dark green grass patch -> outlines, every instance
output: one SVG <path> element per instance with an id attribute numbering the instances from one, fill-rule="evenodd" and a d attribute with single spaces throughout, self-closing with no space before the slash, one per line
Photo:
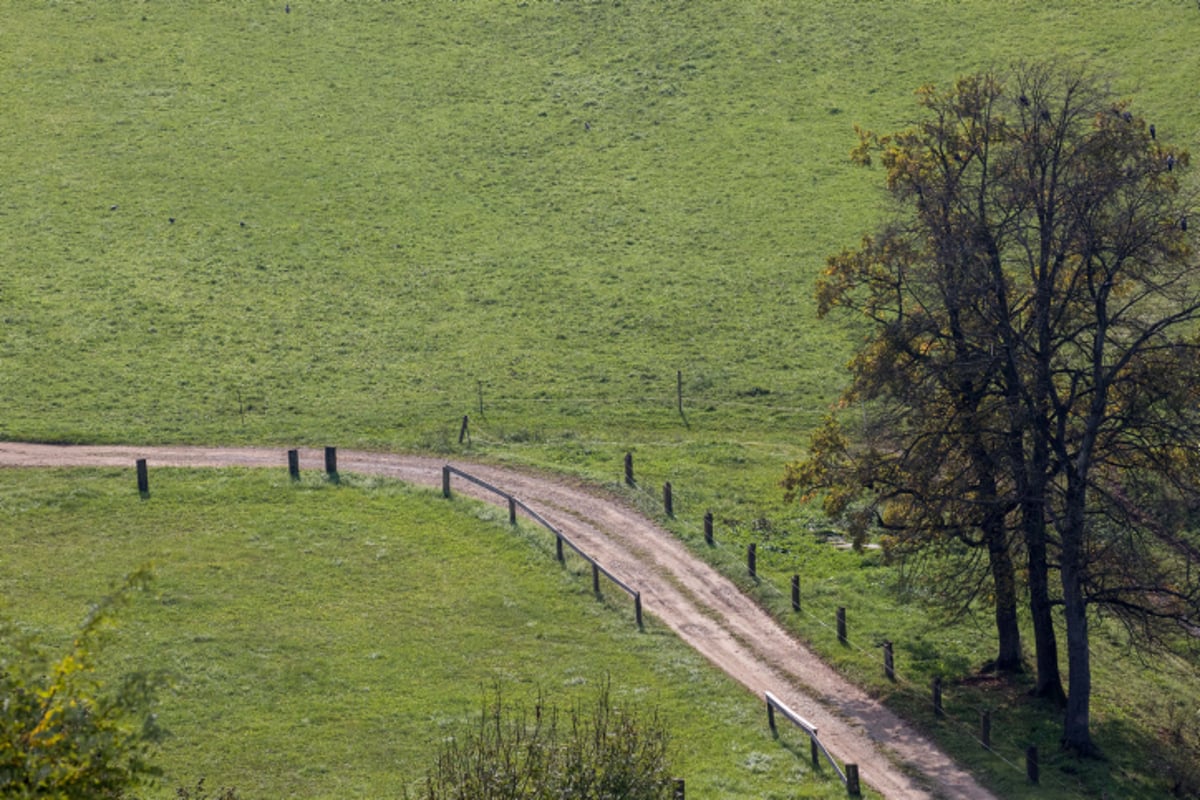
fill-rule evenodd
<path id="1" fill-rule="evenodd" d="M 123 612 L 101 660 L 112 670 L 165 670 L 173 680 L 158 709 L 160 723 L 172 733 L 159 759 L 166 772 L 159 798 L 204 776 L 209 786 L 236 786 L 241 797 L 396 797 L 421 777 L 441 742 L 475 724 L 481 707 L 499 688 L 509 702 L 533 703 L 540 692 L 561 707 L 591 697 L 602 682 L 610 681 L 615 703 L 659 709 L 671 733 L 673 767 L 698 797 L 842 797 L 841 784 L 768 736 L 762 705 L 652 621 L 639 633 L 623 596 L 596 601 L 587 570 L 558 566 L 551 541 L 526 528 L 514 532 L 494 510 L 377 480 L 345 476 L 338 487 L 307 474 L 300 485 L 256 470 L 158 470 L 152 497 L 140 501 L 124 471 L 5 471 L 0 482 L 0 590 L 4 613 L 33 626 L 51 641 L 64 642 L 87 607 L 124 573 L 150 562 L 156 577 L 149 593 Z"/>

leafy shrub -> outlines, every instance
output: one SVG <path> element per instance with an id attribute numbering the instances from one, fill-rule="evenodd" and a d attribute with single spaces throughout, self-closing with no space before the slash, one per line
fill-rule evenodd
<path id="1" fill-rule="evenodd" d="M 113 609 L 146 584 L 149 575 L 141 570 L 127 578 L 122 586 L 92 609 L 66 654 L 51 662 L 35 639 L 12 622 L 0 621 L 0 751 L 0 796 L 11 798 L 53 797 L 62 800 L 120 798 L 158 773 L 149 760 L 162 734 L 151 711 L 158 679 L 140 672 L 127 675 L 108 688 L 96 676 L 94 666 L 99 634 L 110 619 Z"/>
<path id="2" fill-rule="evenodd" d="M 668 735 L 657 714 L 643 716 L 613 707 L 608 685 L 603 685 L 590 712 L 576 705 L 564 718 L 556 709 L 544 709 L 540 698 L 531 721 L 527 712 L 515 712 L 503 704 L 499 691 L 482 712 L 478 728 L 461 740 L 452 740 L 443 747 L 419 797 L 423 800 L 522 800 L 569 797 L 578 800 L 658 800 L 669 797 L 673 783 L 668 775 L 667 756 Z"/>

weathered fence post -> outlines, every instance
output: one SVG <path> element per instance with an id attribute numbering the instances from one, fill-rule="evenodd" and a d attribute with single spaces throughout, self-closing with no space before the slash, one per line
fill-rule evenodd
<path id="1" fill-rule="evenodd" d="M 457 442 L 461 445 L 468 434 L 469 417 L 465 414 L 462 419 L 459 437 Z"/>
<path id="2" fill-rule="evenodd" d="M 517 519 L 516 502 L 514 497 L 508 495 L 509 521 L 511 525 L 517 525 Z"/>
<path id="3" fill-rule="evenodd" d="M 797 612 L 801 610 L 800 585 L 800 576 L 796 574 L 791 577 L 791 602 L 793 610 Z"/>
<path id="4" fill-rule="evenodd" d="M 936 716 L 940 717 L 944 715 L 942 700 L 942 676 L 934 676 L 932 683 L 932 691 L 933 709 Z"/>
<path id="5" fill-rule="evenodd" d="M 140 497 L 146 500 L 149 496 L 147 459 L 137 459 L 136 464 L 137 484 Z"/>
<path id="6" fill-rule="evenodd" d="M 684 779 L 676 779 L 674 783 L 673 792 L 673 800 L 686 800 L 685 795 L 685 783 Z"/>
<path id="7" fill-rule="evenodd" d="M 991 743 L 990 739 L 991 733 L 991 710 L 986 708 L 981 710 L 980 727 L 980 740 L 983 747 L 990 750 Z"/>
<path id="8" fill-rule="evenodd" d="M 442 489 L 443 497 L 448 499 L 451 495 L 451 469 L 449 465 L 444 465 L 442 472 Z"/>
<path id="9" fill-rule="evenodd" d="M 840 644 L 844 645 L 848 644 L 846 628 L 846 611 L 845 607 L 837 607 L 836 612 L 836 621 L 837 637 Z"/>
<path id="10" fill-rule="evenodd" d="M 632 453 L 627 452 L 624 459 L 624 465 L 625 481 L 628 486 L 635 486 L 634 476 L 633 459 Z"/>
<path id="11" fill-rule="evenodd" d="M 636 623 L 639 629 L 643 629 L 643 613 L 640 592 L 636 592 L 634 596 L 635 608 L 635 615 Z"/>
<path id="12" fill-rule="evenodd" d="M 678 412 L 682 418 L 684 416 L 683 403 L 682 371 L 677 369 L 677 402 Z"/>
<path id="13" fill-rule="evenodd" d="M 324 456 L 325 470 L 330 480 L 334 482 L 338 482 L 338 476 L 336 447 L 326 446 L 324 450 Z"/>
<path id="14" fill-rule="evenodd" d="M 756 543 L 750 543 L 747 548 L 747 564 L 749 577 L 757 580 L 756 567 Z"/>
<path id="15" fill-rule="evenodd" d="M 845 766 L 847 791 L 850 796 L 857 797 L 861 795 L 858 766 L 855 764 L 846 763 Z"/>
<path id="16" fill-rule="evenodd" d="M 599 580 L 600 574 L 598 565 L 594 562 L 592 562 L 593 590 L 596 595 L 600 595 L 600 585 Z"/>
<path id="17" fill-rule="evenodd" d="M 1029 782 L 1035 785 L 1039 783 L 1039 771 L 1038 752 L 1036 746 L 1030 745 L 1026 751 L 1026 771 Z"/>
<path id="18" fill-rule="evenodd" d="M 674 518 L 673 505 L 672 486 L 669 481 L 664 483 L 663 488 L 663 494 L 664 510 L 666 515 L 671 518 Z"/>
<path id="19" fill-rule="evenodd" d="M 778 738 L 778 733 L 775 718 L 775 710 L 773 705 L 769 699 L 767 702 L 768 724 L 773 737 Z"/>
<path id="20" fill-rule="evenodd" d="M 820 747 L 816 736 L 810 736 L 810 747 L 812 764 L 814 769 L 819 768 L 820 764 Z"/>
<path id="21" fill-rule="evenodd" d="M 563 539 L 561 535 L 556 534 L 556 559 L 560 562 L 564 562 Z"/>
<path id="22" fill-rule="evenodd" d="M 299 454 L 297 449 L 291 449 L 287 451 L 288 467 L 291 480 L 296 481 L 300 480 L 299 461 Z"/>
<path id="23" fill-rule="evenodd" d="M 704 518 L 704 535 L 705 541 L 708 546 L 713 546 L 714 542 L 713 537 L 713 515 L 711 511 L 706 511 Z"/>
<path id="24" fill-rule="evenodd" d="M 894 656 L 893 649 L 893 643 L 889 640 L 883 641 L 883 654 L 885 675 L 891 681 L 895 682 Z"/>

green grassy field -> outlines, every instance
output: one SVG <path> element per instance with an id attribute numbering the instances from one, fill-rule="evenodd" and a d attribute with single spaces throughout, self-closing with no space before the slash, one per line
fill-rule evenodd
<path id="1" fill-rule="evenodd" d="M 192 6 L 122 2 L 6 3 L 0 18 L 0 187 L 0 439 L 53 441 L 313 444 L 432 451 L 524 463 L 615 484 L 624 452 L 634 452 L 644 492 L 630 498 L 653 511 L 655 486 L 673 481 L 679 534 L 694 541 L 702 512 L 713 509 L 732 570 L 746 543 L 768 537 L 765 571 L 813 570 L 819 619 L 852 589 L 851 616 L 878 620 L 862 651 L 842 652 L 819 625 L 796 626 L 841 667 L 880 691 L 873 636 L 909 640 L 918 685 L 937 667 L 960 678 L 988 657 L 985 616 L 951 628 L 898 591 L 896 571 L 851 557 L 828 559 L 808 531 L 820 522 L 782 503 L 776 481 L 837 394 L 856 333 L 848 320 L 816 321 L 811 287 L 828 254 L 853 243 L 884 211 L 877 174 L 848 164 L 854 124 L 886 131 L 911 119 L 916 86 L 1024 58 L 1086 58 L 1132 95 L 1165 139 L 1195 148 L 1199 133 L 1200 11 L 1193 2 L 750 2 L 740 3 L 537 2 L 375 3 L 233 3 Z M 1111 784 L 1130 796 L 1160 771 L 1149 756 L 1171 739 L 1157 707 L 1180 697 L 1183 718 L 1196 714 L 1194 674 L 1138 661 L 1114 638 L 1097 674 L 1100 743 L 1117 756 L 1106 765 L 1058 765 L 1064 796 Z M 89 595 L 45 598 L 17 581 L 4 589 L 14 615 L 72 621 Z M 287 529 L 287 503 L 241 501 L 249 527 Z M 1052 746 L 1055 725 L 1041 709 L 1027 709 L 1028 736 Z M 76 527 L 111 526 L 84 494 Z M 474 675 L 456 687 L 459 719 L 479 696 Z M 936 723 L 930 727 L 964 757 L 970 738 Z M 4 580 L 42 564 L 22 546 Z M 167 532 L 206 513 L 181 502 Z M 4 473 L 0 488 L 17 493 L 28 477 Z M 457 443 L 462 415 L 470 415 L 470 441 Z"/>
<path id="2" fill-rule="evenodd" d="M 0 568 L 0 610 L 30 623 L 47 640 L 64 647 L 92 601 L 106 595 L 117 578 L 147 563 L 156 575 L 149 591 L 121 613 L 100 660 L 111 671 L 166 670 L 172 681 L 156 712 L 170 733 L 158 762 L 166 771 L 156 797 L 174 797 L 174 788 L 206 777 L 208 787 L 235 786 L 242 798 L 396 798 L 419 783 L 444 739 L 466 733 L 498 689 L 508 703 L 531 708 L 539 694 L 563 711 L 590 698 L 608 680 L 616 704 L 643 712 L 659 710 L 671 733 L 673 773 L 686 779 L 691 797 L 841 797 L 845 791 L 828 768 L 815 772 L 796 752 L 805 741 L 770 738 L 762 705 L 651 620 L 640 633 L 627 603 L 595 599 L 582 561 L 565 570 L 554 560 L 552 540 L 529 529 L 514 534 L 500 513 L 462 501 L 449 504 L 427 491 L 351 476 L 337 488 L 315 476 L 294 487 L 284 474 L 239 470 L 157 472 L 155 496 L 143 503 L 130 492 L 127 472 L 32 470 L 5 474 L 0 486 L 0 551 L 21 554 Z"/>

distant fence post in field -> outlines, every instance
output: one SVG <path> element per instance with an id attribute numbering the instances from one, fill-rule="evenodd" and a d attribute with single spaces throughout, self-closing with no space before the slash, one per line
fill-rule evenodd
<path id="1" fill-rule="evenodd" d="M 287 453 L 289 475 L 292 481 L 297 481 L 300 479 L 299 460 L 299 453 L 297 449 L 289 449 Z"/>
<path id="2" fill-rule="evenodd" d="M 664 510 L 666 515 L 671 518 L 674 518 L 672 487 L 671 483 L 669 481 L 664 483 L 663 488 L 663 492 Z"/>
<path id="3" fill-rule="evenodd" d="M 800 577 L 798 574 L 791 577 L 791 602 L 793 611 L 801 611 L 800 584 Z"/>
<path id="4" fill-rule="evenodd" d="M 1026 771 L 1029 782 L 1035 785 L 1039 783 L 1039 767 L 1037 747 L 1030 745 L 1026 751 Z"/>
<path id="5" fill-rule="evenodd" d="M 893 648 L 893 644 L 889 639 L 883 642 L 883 649 L 884 669 L 886 677 L 891 681 L 895 681 L 894 657 Z"/>
<path id="6" fill-rule="evenodd" d="M 991 710 L 986 708 L 981 710 L 980 725 L 980 737 L 981 745 L 986 749 L 990 749 L 991 743 Z"/>
<path id="7" fill-rule="evenodd" d="M 145 499 L 149 497 L 147 459 L 137 459 L 136 464 L 137 484 L 140 498 Z"/>
<path id="8" fill-rule="evenodd" d="M 934 715 L 940 717 L 945 716 L 942 701 L 942 676 L 934 676 L 932 683 L 932 696 Z"/>
<path id="9" fill-rule="evenodd" d="M 836 623 L 837 637 L 840 644 L 844 645 L 848 644 L 846 622 L 846 608 L 838 606 L 836 612 Z"/>
<path id="10" fill-rule="evenodd" d="M 676 779 L 674 782 L 673 789 L 672 800 L 686 800 L 685 795 L 685 783 L 684 779 Z"/>
<path id="11" fill-rule="evenodd" d="M 516 525 L 517 523 L 516 501 L 514 497 L 510 496 L 508 498 L 509 518 L 510 525 Z"/>
<path id="12" fill-rule="evenodd" d="M 861 791 L 857 764 L 845 764 L 846 776 L 846 788 L 849 795 L 855 797 L 861 796 Z"/>
<path id="13" fill-rule="evenodd" d="M 450 498 L 451 494 L 450 482 L 451 478 L 451 468 L 448 466 L 444 466 L 442 474 L 442 490 L 444 498 Z"/>
<path id="14" fill-rule="evenodd" d="M 706 511 L 704 518 L 704 536 L 706 544 L 710 547 L 714 545 L 713 534 L 713 515 L 711 511 Z"/>
<path id="15" fill-rule="evenodd" d="M 753 579 L 757 579 L 756 566 L 756 543 L 750 543 L 747 548 L 747 566 L 749 577 Z"/>
<path id="16" fill-rule="evenodd" d="M 336 483 L 339 479 L 337 465 L 337 456 L 336 447 L 325 446 L 324 454 L 325 470 L 329 479 Z"/>
<path id="17" fill-rule="evenodd" d="M 626 452 L 624 459 L 624 469 L 625 483 L 629 486 L 635 486 L 633 460 L 632 453 Z"/>
<path id="18" fill-rule="evenodd" d="M 462 421 L 458 439 L 458 443 L 462 444 L 464 440 L 468 436 L 469 420 L 468 416 L 464 414 Z"/>

